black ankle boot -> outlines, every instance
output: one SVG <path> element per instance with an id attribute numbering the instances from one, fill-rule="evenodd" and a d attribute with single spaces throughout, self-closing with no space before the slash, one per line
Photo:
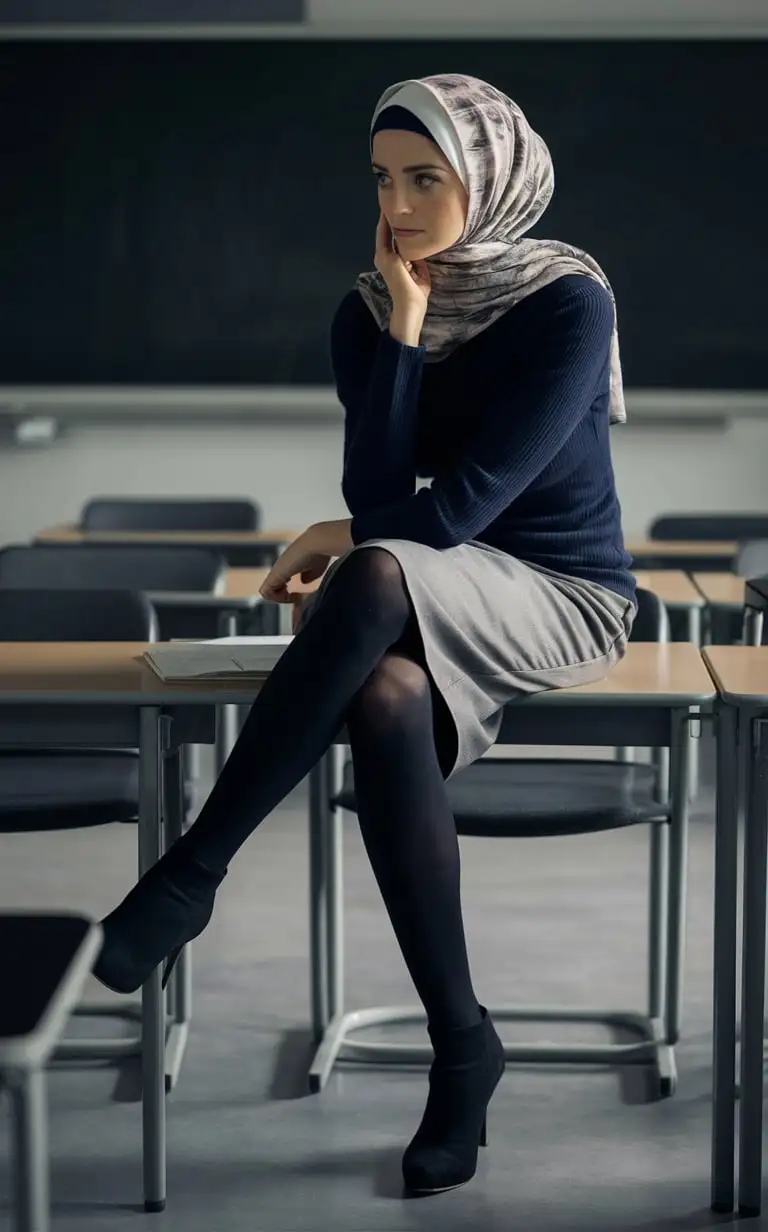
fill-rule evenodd
<path id="1" fill-rule="evenodd" d="M 162 983 L 164 988 L 183 946 L 201 933 L 209 922 L 213 909 L 215 893 L 225 873 L 215 874 L 194 860 L 180 858 L 173 847 L 145 873 L 121 903 L 102 922 L 104 938 L 102 948 L 92 973 L 105 985 L 115 992 L 132 993 L 143 985 L 160 962 L 167 958 Z"/>
<path id="2" fill-rule="evenodd" d="M 486 1009 L 480 1006 L 483 1021 L 472 1027 L 442 1032 L 428 1029 L 436 1055 L 429 1074 L 430 1092 L 420 1128 L 404 1153 L 402 1164 L 406 1189 L 414 1195 L 426 1195 L 454 1188 L 469 1181 L 475 1175 L 479 1146 L 486 1144 L 486 1109 L 505 1068 L 504 1049 Z"/>

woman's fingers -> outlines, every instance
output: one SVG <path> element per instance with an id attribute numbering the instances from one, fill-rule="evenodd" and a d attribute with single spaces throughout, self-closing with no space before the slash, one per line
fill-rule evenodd
<path id="1" fill-rule="evenodd" d="M 266 578 L 260 589 L 260 593 L 265 599 L 279 601 L 278 596 L 286 592 L 287 588 L 287 583 L 278 579 L 271 580 Z"/>
<path id="2" fill-rule="evenodd" d="M 377 254 L 385 254 L 389 252 L 391 248 L 391 232 L 387 221 L 382 211 L 380 214 L 376 232 L 376 244 Z"/>

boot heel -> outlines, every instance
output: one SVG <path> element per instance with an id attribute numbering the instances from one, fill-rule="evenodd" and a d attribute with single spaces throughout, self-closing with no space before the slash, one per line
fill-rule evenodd
<path id="1" fill-rule="evenodd" d="M 170 976 L 184 946 L 177 946 L 170 954 L 166 962 L 163 973 L 161 984 L 162 989 L 166 989 Z"/>
<path id="2" fill-rule="evenodd" d="M 479 1145 L 482 1147 L 487 1147 L 488 1143 L 487 1134 L 487 1116 L 483 1121 L 480 1132 Z"/>

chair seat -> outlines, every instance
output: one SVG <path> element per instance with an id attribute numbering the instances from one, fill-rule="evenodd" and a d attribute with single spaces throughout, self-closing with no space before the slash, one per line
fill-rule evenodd
<path id="1" fill-rule="evenodd" d="M 0 1065 L 2 1061 L 2 1042 L 32 1035 L 44 1026 L 43 1019 L 57 993 L 72 976 L 72 963 L 92 927 L 89 919 L 75 914 L 9 913 L 0 916 L 0 981 L 4 994 L 0 1001 Z"/>
<path id="2" fill-rule="evenodd" d="M 134 751 L 61 751 L 43 752 L 23 750 L 0 754 L 0 832 L 38 831 L 77 828 L 119 821 L 136 820 L 138 812 L 138 754 Z"/>
<path id="3" fill-rule="evenodd" d="M 654 797 L 656 774 L 651 765 L 604 761 L 499 759 L 482 759 L 458 773 L 445 784 L 459 834 L 490 837 L 537 837 L 584 833 L 670 819 L 669 802 L 659 803 Z M 357 813 L 353 765 L 347 760 L 341 789 L 330 801 L 335 806 Z"/>

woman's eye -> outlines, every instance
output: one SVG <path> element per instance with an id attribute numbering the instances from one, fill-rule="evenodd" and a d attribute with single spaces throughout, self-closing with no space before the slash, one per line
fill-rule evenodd
<path id="1" fill-rule="evenodd" d="M 437 182 L 437 178 L 425 173 L 421 173 L 415 176 L 415 183 L 420 188 L 427 188 Z M 376 181 L 379 187 L 383 188 L 388 186 L 386 182 L 390 178 L 383 172 L 374 173 Z"/>

